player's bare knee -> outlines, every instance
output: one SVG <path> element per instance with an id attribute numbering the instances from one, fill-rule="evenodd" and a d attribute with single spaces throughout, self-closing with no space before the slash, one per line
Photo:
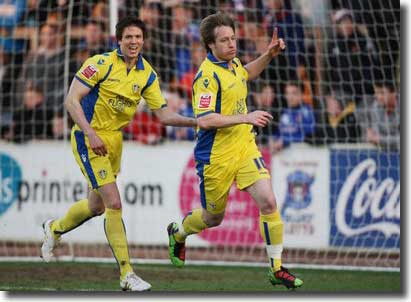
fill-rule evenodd
<path id="1" fill-rule="evenodd" d="M 277 210 L 277 206 L 274 198 L 267 198 L 262 204 L 261 202 L 260 208 L 260 212 L 265 215 L 273 213 Z"/>
<path id="2" fill-rule="evenodd" d="M 92 210 L 92 211 L 94 215 L 95 216 L 99 216 L 105 213 L 105 207 L 103 206 L 101 207 L 99 207 Z"/>
<path id="3" fill-rule="evenodd" d="M 224 215 L 208 215 L 204 222 L 210 227 L 214 227 L 220 225 L 223 220 Z"/>
<path id="4" fill-rule="evenodd" d="M 121 200 L 117 199 L 110 200 L 106 199 L 104 203 L 105 207 L 108 208 L 115 210 L 120 210 L 122 207 Z"/>
<path id="5" fill-rule="evenodd" d="M 219 220 L 213 219 L 209 219 L 204 223 L 206 223 L 208 227 L 215 227 L 221 224 L 221 221 Z"/>

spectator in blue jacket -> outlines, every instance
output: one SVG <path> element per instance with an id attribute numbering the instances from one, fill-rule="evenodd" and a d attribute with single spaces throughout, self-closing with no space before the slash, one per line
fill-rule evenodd
<path id="1" fill-rule="evenodd" d="M 277 152 L 288 146 L 292 143 L 305 142 L 311 137 L 315 129 L 315 121 L 313 109 L 309 106 L 303 103 L 302 98 L 302 86 L 297 82 L 287 82 L 284 89 L 284 94 L 286 99 L 287 107 L 281 112 L 279 124 L 277 133 L 275 133 L 274 138 L 270 146 L 272 152 Z"/>
<path id="2" fill-rule="evenodd" d="M 191 70 L 191 51 L 190 47 L 194 40 L 199 40 L 199 26 L 194 19 L 195 13 L 193 5 L 188 2 L 179 2 L 174 6 L 172 8 L 172 43 L 175 47 L 175 65 L 178 81 L 187 72 Z"/>

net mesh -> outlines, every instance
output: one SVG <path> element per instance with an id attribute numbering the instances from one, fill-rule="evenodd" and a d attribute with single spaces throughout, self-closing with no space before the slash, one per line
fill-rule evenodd
<path id="1" fill-rule="evenodd" d="M 386 266 L 399 266 L 400 230 L 399 176 L 400 124 L 400 1 L 303 0 L 163 1 L 139 1 L 117 0 L 116 11 L 111 10 L 108 1 L 8 1 L 0 3 L 0 219 L 4 226 L 0 240 L 0 256 L 25 256 L 38 255 L 39 234 L 24 236 L 25 226 L 11 226 L 12 222 L 23 219 L 19 210 L 27 204 L 37 213 L 36 223 L 43 219 L 44 197 L 62 215 L 74 197 L 85 194 L 83 179 L 75 175 L 82 184 L 81 193 L 64 195 L 64 181 L 73 176 L 65 165 L 75 165 L 68 154 L 60 171 L 55 172 L 48 161 L 45 168 L 32 160 L 22 160 L 31 153 L 43 156 L 55 150 L 67 149 L 72 122 L 63 107 L 64 96 L 76 71 L 88 57 L 109 51 L 117 47 L 109 22 L 130 15 L 138 15 L 147 25 L 143 54 L 158 73 L 163 93 L 171 109 L 188 117 L 194 114 L 191 106 L 192 82 L 206 53 L 201 44 L 199 26 L 201 19 L 220 10 L 235 18 L 238 56 L 244 66 L 265 51 L 275 27 L 286 42 L 286 50 L 272 61 L 257 80 L 248 83 L 248 111 L 259 109 L 271 112 L 275 119 L 268 127 L 256 130 L 263 156 L 273 175 L 273 184 L 286 226 L 285 260 L 294 262 Z M 230 192 L 228 214 L 220 230 L 207 231 L 189 246 L 188 257 L 196 259 L 235 261 L 265 261 L 265 249 L 258 232 L 258 210 L 248 195 L 238 191 L 234 185 Z M 142 103 L 130 124 L 124 130 L 124 139 L 147 153 L 175 150 L 177 158 L 182 157 L 183 176 L 172 193 L 163 188 L 163 200 L 172 199 L 182 218 L 193 206 L 199 206 L 199 194 L 193 159 L 190 154 L 195 138 L 195 130 L 164 126 Z M 61 254 L 104 257 L 107 253 L 104 243 L 82 242 L 76 236 L 61 248 Z M 131 255 L 148 258 L 167 258 L 167 252 L 162 240 L 139 244 L 137 235 L 131 246 Z M 145 192 L 144 184 L 136 182 L 134 190 L 131 184 L 125 183 L 124 196 L 137 204 L 142 201 L 138 194 Z M 55 193 L 48 182 L 55 181 L 61 193 Z M 173 171 L 168 169 L 166 174 L 173 179 Z M 321 233 L 321 223 L 326 223 L 326 230 Z M 148 164 L 154 165 L 155 159 L 147 158 Z M 146 217 L 141 217 L 142 225 L 150 220 Z"/>

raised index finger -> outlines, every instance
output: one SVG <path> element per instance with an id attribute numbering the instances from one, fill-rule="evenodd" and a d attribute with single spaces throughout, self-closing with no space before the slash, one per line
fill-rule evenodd
<path id="1" fill-rule="evenodd" d="M 272 42 L 273 42 L 277 41 L 278 37 L 278 28 L 276 27 L 275 26 L 272 37 Z"/>

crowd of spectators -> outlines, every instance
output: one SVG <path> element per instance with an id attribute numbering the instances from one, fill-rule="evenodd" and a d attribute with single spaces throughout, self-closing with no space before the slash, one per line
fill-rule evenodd
<path id="1" fill-rule="evenodd" d="M 279 152 L 294 142 L 303 142 L 317 145 L 339 143 L 370 143 L 385 149 L 400 150 L 399 56 L 400 8 L 389 6 L 382 1 L 366 1 L 365 7 L 357 7 L 357 0 L 325 0 L 320 2 L 327 8 L 323 24 L 315 20 L 316 16 L 310 13 L 305 0 L 171 0 L 165 1 L 149 0 L 137 1 L 119 0 L 119 18 L 131 14 L 139 16 L 147 25 L 143 54 L 156 70 L 169 106 L 175 111 L 190 116 L 194 115 L 191 106 L 191 84 L 197 70 L 206 54 L 199 37 L 199 22 L 206 15 L 220 11 L 230 14 L 237 22 L 238 56 L 244 65 L 262 54 L 270 40 L 274 27 L 278 28 L 279 36 L 287 42 L 286 50 L 272 61 L 259 80 L 249 85 L 249 110 L 261 109 L 271 112 L 274 117 L 273 123 L 264 129 L 256 129 L 258 143 L 267 147 L 272 152 Z M 52 1 L 40 0 L 17 0 L 13 1 L 0 1 L 0 138 L 21 143 L 33 139 L 64 139 L 66 121 L 63 106 L 64 94 L 74 74 L 87 57 L 117 48 L 116 42 L 109 34 L 109 1 L 103 0 L 88 1 L 74 0 L 73 12 L 69 12 L 67 0 Z M 125 138 L 147 144 L 159 144 L 166 140 L 195 140 L 195 129 L 181 129 L 163 126 L 142 105 L 130 125 L 124 129 Z M 72 14 L 71 33 L 67 40 L 68 13 Z"/>

